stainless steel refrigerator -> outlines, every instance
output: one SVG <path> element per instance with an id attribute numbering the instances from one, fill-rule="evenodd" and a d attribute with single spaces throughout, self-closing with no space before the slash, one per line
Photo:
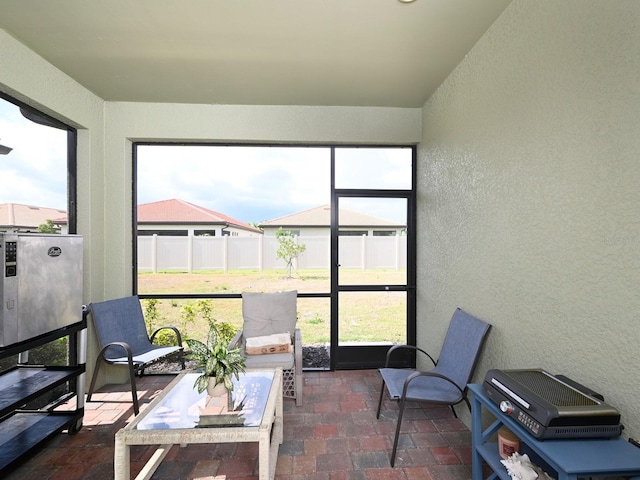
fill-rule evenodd
<path id="1" fill-rule="evenodd" d="M 84 410 L 84 381 L 86 361 L 86 320 L 83 316 L 83 277 L 82 272 L 83 254 L 82 237 L 71 235 L 0 233 L 0 360 L 3 364 L 0 374 L 0 444 L 0 477 L 21 458 L 31 455 L 30 451 L 64 429 L 73 434 L 81 429 Z M 62 359 L 63 365 L 59 365 L 57 357 L 54 362 L 29 362 L 29 351 L 58 344 L 57 339 L 67 339 L 66 358 Z M 70 410 L 65 402 L 76 396 L 76 410 Z"/>
<path id="2" fill-rule="evenodd" d="M 0 298 L 2 305 L 0 312 L 0 347 L 26 341 L 59 329 L 82 321 L 83 283 L 83 248 L 81 236 L 71 235 L 10 233 L 0 233 L 0 270 L 2 274 L 0 285 Z"/>

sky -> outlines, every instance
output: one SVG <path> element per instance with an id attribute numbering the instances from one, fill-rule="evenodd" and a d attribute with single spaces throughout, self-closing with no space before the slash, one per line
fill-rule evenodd
<path id="1" fill-rule="evenodd" d="M 159 146 L 139 146 L 137 157 L 138 204 L 174 198 L 184 200 L 230 216 L 243 222 L 259 222 L 329 203 L 329 160 L 328 149 L 287 147 L 265 147 Z"/>
<path id="2" fill-rule="evenodd" d="M 258 223 L 324 205 L 330 205 L 330 149 L 325 147 L 253 146 L 154 146 L 142 145 L 138 147 L 137 160 L 138 204 L 173 198 L 181 199 L 227 215 L 246 223 Z M 336 186 L 340 188 L 410 188 L 410 171 L 411 155 L 409 150 L 352 149 L 338 151 L 336 158 Z M 400 216 L 397 201 L 385 201 L 348 199 L 341 202 L 341 207 L 393 220 L 406 221 L 406 207 Z M 384 170 L 386 174 L 377 176 L 380 182 L 371 183 L 374 173 Z"/>
<path id="3" fill-rule="evenodd" d="M 18 107 L 0 98 L 0 144 L 13 149 L 8 155 L 0 155 L 0 203 L 13 203 L 66 210 L 67 206 L 67 152 L 67 135 L 66 131 L 37 124 L 23 117 Z"/>
<path id="4" fill-rule="evenodd" d="M 325 147 L 278 146 L 215 146 L 139 145 L 137 153 L 137 199 L 139 204 L 171 199 L 181 199 L 226 215 L 245 223 L 258 223 L 330 203 L 330 149 Z M 0 203 L 15 203 L 66 210 L 66 131 L 39 125 L 23 117 L 15 105 L 0 99 L 0 144 L 13 148 L 9 155 L 0 155 Z M 410 188 L 411 149 L 338 149 L 336 155 L 336 187 L 343 188 Z M 359 201 L 348 199 L 340 206 L 391 220 L 404 220 L 404 213 L 399 215 L 397 202 Z"/>

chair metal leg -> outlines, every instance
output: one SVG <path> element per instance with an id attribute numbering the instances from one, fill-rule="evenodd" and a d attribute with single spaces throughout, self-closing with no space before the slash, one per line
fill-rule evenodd
<path id="1" fill-rule="evenodd" d="M 135 378 L 136 370 L 133 364 L 133 362 L 129 362 L 129 373 L 131 389 L 133 401 L 134 412 L 135 416 L 139 414 L 139 404 L 137 394 L 136 382 Z"/>
<path id="2" fill-rule="evenodd" d="M 102 355 L 98 355 L 97 359 L 96 360 L 92 377 L 86 400 L 87 402 L 91 401 L 91 396 L 92 396 L 97 378 L 98 373 L 102 359 Z"/>
<path id="3" fill-rule="evenodd" d="M 404 411 L 405 403 L 404 398 L 401 398 L 400 404 L 395 435 L 393 447 L 390 461 L 391 467 L 394 467 L 401 426 L 402 419 Z M 379 419 L 384 396 L 385 383 L 383 379 L 381 388 L 376 416 L 377 419 Z"/>
<path id="4" fill-rule="evenodd" d="M 385 383 L 383 379 L 382 383 L 379 400 L 377 411 L 376 418 L 379 419 L 383 400 L 385 385 Z"/>
<path id="5" fill-rule="evenodd" d="M 405 401 L 404 396 L 400 401 L 400 406 L 399 408 L 397 424 L 394 441 L 391 458 L 390 461 L 391 467 L 394 467 L 399 439 L 401 427 L 402 420 L 405 406 Z"/>
<path id="6" fill-rule="evenodd" d="M 135 379 L 135 369 L 133 363 L 129 363 L 129 376 L 133 400 L 134 413 L 137 415 L 139 414 L 139 404 L 137 395 L 137 391 Z M 96 361 L 88 393 L 86 399 L 87 402 L 91 401 L 92 394 L 93 394 L 98 374 L 102 359 L 102 355 L 99 355 Z"/>

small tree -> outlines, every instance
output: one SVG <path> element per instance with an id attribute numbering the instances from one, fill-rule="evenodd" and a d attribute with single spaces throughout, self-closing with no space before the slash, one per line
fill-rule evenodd
<path id="1" fill-rule="evenodd" d="M 48 219 L 45 223 L 39 225 L 37 231 L 39 233 L 52 233 L 54 234 L 59 233 L 58 232 L 54 225 L 52 220 Z"/>
<path id="2" fill-rule="evenodd" d="M 281 226 L 276 233 L 279 245 L 276 255 L 277 259 L 282 259 L 286 262 L 287 274 L 287 278 L 292 278 L 293 260 L 306 250 L 306 245 L 297 243 L 296 241 L 296 237 L 293 232 L 283 230 Z"/>

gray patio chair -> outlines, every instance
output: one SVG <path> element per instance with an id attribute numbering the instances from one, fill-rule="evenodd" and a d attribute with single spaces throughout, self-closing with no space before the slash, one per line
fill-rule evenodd
<path id="1" fill-rule="evenodd" d="M 297 319 L 297 291 L 274 293 L 264 293 L 246 292 L 242 293 L 243 328 L 230 343 L 230 347 L 237 346 L 242 349 L 246 359 L 246 367 L 251 369 L 258 368 L 274 368 L 281 367 L 283 371 L 283 396 L 296 399 L 296 406 L 302 405 L 303 394 L 302 349 L 301 331 L 296 327 Z M 257 355 L 249 355 L 245 353 L 246 339 L 284 333 L 286 332 L 291 336 L 292 352 Z"/>
<path id="2" fill-rule="evenodd" d="M 149 338 L 139 298 L 136 295 L 102 302 L 91 303 L 89 306 L 101 350 L 96 360 L 91 382 L 86 401 L 91 401 L 99 369 L 102 361 L 111 364 L 128 366 L 135 415 L 139 414 L 139 405 L 136 388 L 135 375 L 142 376 L 146 367 L 151 364 L 173 355 L 179 355 L 183 371 L 185 367 L 181 334 L 176 327 L 160 327 Z M 171 329 L 175 333 L 177 346 L 159 346 L 152 343 L 157 333 L 164 329 Z"/>
<path id="3" fill-rule="evenodd" d="M 483 344 L 491 326 L 458 308 L 451 319 L 438 361 L 424 350 L 418 347 L 405 345 L 396 345 L 388 351 L 384 368 L 379 370 L 382 378 L 382 384 L 376 418 L 379 418 L 386 385 L 390 398 L 400 402 L 390 466 L 394 466 L 403 415 L 407 401 L 413 401 L 448 405 L 456 418 L 458 417 L 453 406 L 463 401 L 471 408 L 467 395 L 467 385 L 471 379 Z M 388 368 L 393 352 L 404 349 L 410 349 L 423 354 L 430 359 L 435 367 L 428 371 L 409 369 Z"/>

